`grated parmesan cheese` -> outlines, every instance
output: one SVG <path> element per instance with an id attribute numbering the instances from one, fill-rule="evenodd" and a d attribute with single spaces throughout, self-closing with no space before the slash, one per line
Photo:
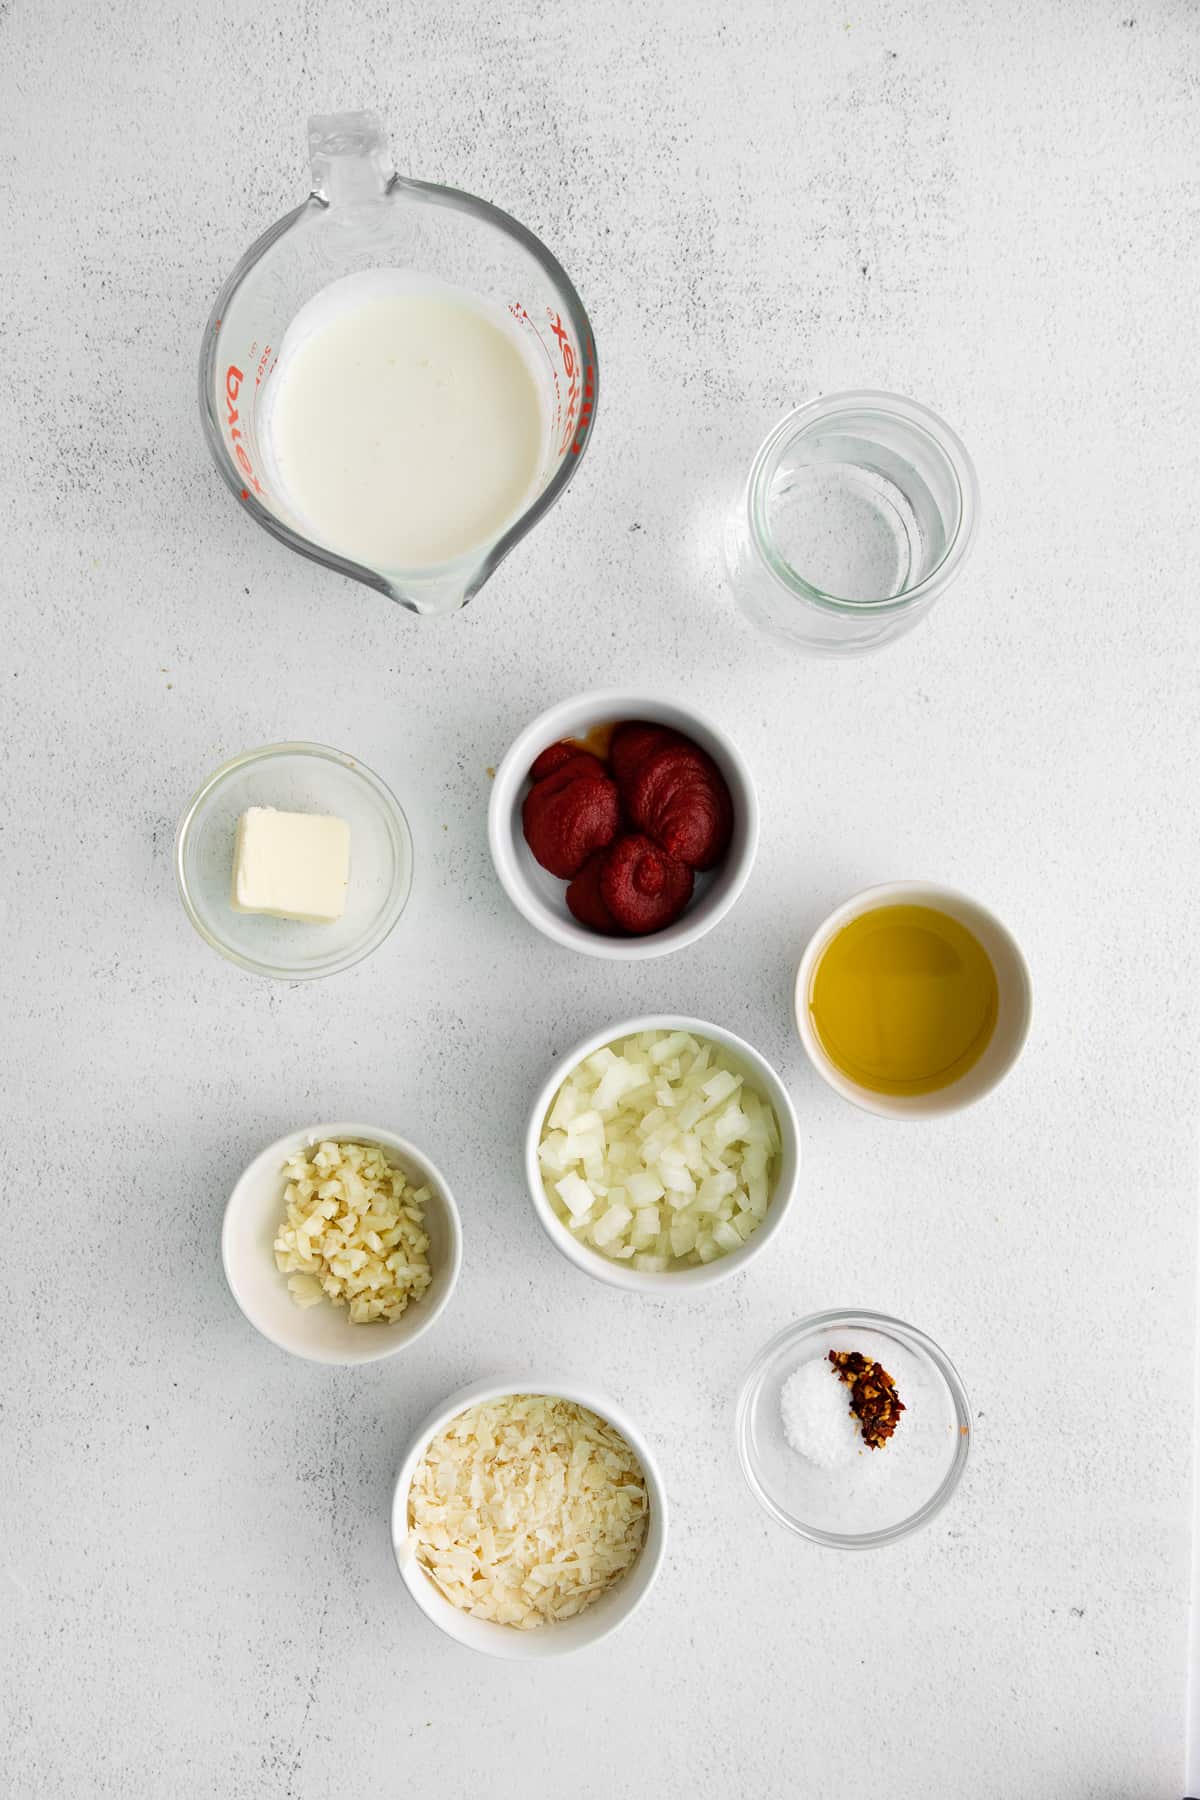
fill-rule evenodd
<path id="1" fill-rule="evenodd" d="M 429 1286 L 428 1239 L 424 1230 L 424 1205 L 431 1197 L 428 1187 L 412 1188 L 402 1171 L 391 1165 L 379 1145 L 325 1142 L 293 1156 L 286 1164 L 285 1216 L 274 1240 L 275 1265 L 289 1276 L 288 1286 L 294 1301 L 306 1309 L 326 1298 L 349 1309 L 351 1323 L 398 1320 L 412 1300 L 419 1300 Z"/>
<path id="2" fill-rule="evenodd" d="M 416 1472 L 409 1494 L 409 1549 L 450 1603 L 478 1618 L 523 1630 L 579 1615 L 633 1567 L 646 1536 L 649 1502 L 642 1469 L 629 1445 L 611 1425 L 576 1403 L 541 1395 L 512 1395 L 465 1410 L 432 1440 Z"/>

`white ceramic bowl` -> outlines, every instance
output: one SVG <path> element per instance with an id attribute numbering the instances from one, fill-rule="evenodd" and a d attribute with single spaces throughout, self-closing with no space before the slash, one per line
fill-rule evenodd
<path id="1" fill-rule="evenodd" d="M 641 1606 L 657 1576 L 663 1559 L 667 1534 L 667 1498 L 661 1471 L 649 1444 L 623 1409 L 587 1385 L 535 1373 L 479 1382 L 455 1392 L 421 1424 L 405 1452 L 394 1491 L 391 1516 L 392 1545 L 407 1590 L 425 1616 L 457 1643 L 480 1652 L 511 1660 L 535 1660 L 563 1655 L 596 1643 L 611 1634 Z M 579 1404 L 608 1421 L 624 1437 L 636 1455 L 644 1473 L 650 1504 L 647 1536 L 637 1560 L 625 1576 L 581 1614 L 572 1619 L 531 1630 L 521 1630 L 472 1617 L 448 1602 L 407 1547 L 409 1489 L 430 1440 L 467 1407 L 512 1394 L 544 1394 Z"/>
<path id="2" fill-rule="evenodd" d="M 1030 971 L 1012 935 L 991 912 L 964 894 L 926 882 L 910 881 L 878 885 L 858 893 L 834 911 L 814 933 L 801 958 L 795 983 L 794 1010 L 799 1036 L 815 1069 L 835 1091 L 866 1110 L 887 1118 L 909 1119 L 942 1115 L 959 1110 L 984 1096 L 1001 1081 L 1018 1058 L 1028 1033 L 1032 1008 Z M 980 942 L 994 966 L 998 987 L 998 1016 L 990 1041 L 976 1063 L 948 1087 L 920 1095 L 887 1095 L 860 1088 L 829 1060 L 813 1028 L 808 1001 L 818 960 L 833 936 L 848 923 L 867 911 L 890 905 L 924 906 L 944 912 L 967 927 Z"/>
<path id="3" fill-rule="evenodd" d="M 779 1075 L 759 1052 L 739 1037 L 712 1023 L 684 1016 L 657 1015 L 616 1022 L 582 1042 L 559 1061 L 539 1092 L 532 1110 L 526 1138 L 526 1175 L 531 1199 L 541 1225 L 559 1252 L 586 1274 L 615 1287 L 652 1294 L 684 1295 L 739 1273 L 768 1246 L 782 1226 L 797 1190 L 801 1153 L 799 1130 L 791 1099 Z M 544 1191 L 538 1154 L 544 1120 L 563 1081 L 580 1062 L 606 1045 L 649 1030 L 684 1031 L 720 1045 L 743 1069 L 774 1108 L 780 1130 L 781 1152 L 765 1219 L 744 1244 L 709 1263 L 660 1272 L 633 1269 L 626 1262 L 613 1260 L 578 1240 L 556 1214 Z"/>
<path id="4" fill-rule="evenodd" d="M 517 737 L 498 768 L 489 803 L 488 832 L 492 859 L 502 885 L 516 908 L 544 935 L 561 945 L 604 960 L 634 961 L 660 956 L 696 942 L 725 915 L 744 887 L 756 854 L 759 825 L 757 798 L 747 763 L 727 735 L 714 723 L 684 704 L 611 690 L 583 695 L 561 702 L 538 717 Z M 566 884 L 540 867 L 525 844 L 520 808 L 529 789 L 528 769 L 541 750 L 564 738 L 584 737 L 596 727 L 628 720 L 645 720 L 669 726 L 686 735 L 713 758 L 728 784 L 734 811 L 733 835 L 727 854 L 718 868 L 697 875 L 692 902 L 677 922 L 645 937 L 615 938 L 593 932 L 576 921 L 566 905 Z"/>
<path id="5" fill-rule="evenodd" d="M 224 1270 L 232 1295 L 250 1324 L 279 1348 L 311 1361 L 337 1365 L 357 1365 L 376 1361 L 404 1350 L 430 1328 L 449 1301 L 457 1280 L 461 1258 L 461 1231 L 456 1205 L 441 1172 L 410 1141 L 376 1127 L 359 1123 L 331 1123 L 294 1131 L 263 1150 L 240 1176 L 225 1208 L 221 1245 Z M 425 1212 L 431 1282 L 422 1299 L 412 1302 L 395 1322 L 351 1323 L 346 1308 L 324 1303 L 301 1309 L 290 1296 L 286 1276 L 275 1267 L 273 1242 L 284 1208 L 284 1164 L 295 1152 L 326 1139 L 379 1145 L 414 1183 L 429 1185 L 432 1193 Z"/>

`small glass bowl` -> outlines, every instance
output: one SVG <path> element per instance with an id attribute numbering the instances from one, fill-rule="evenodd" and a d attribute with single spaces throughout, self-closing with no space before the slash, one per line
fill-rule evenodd
<path id="1" fill-rule="evenodd" d="M 176 874 L 183 906 L 199 934 L 224 956 L 254 974 L 295 982 L 337 973 L 364 958 L 384 940 L 399 919 L 410 892 L 413 861 L 411 835 L 403 811 L 385 783 L 353 757 L 316 743 L 292 742 L 261 747 L 233 758 L 208 778 L 187 807 L 179 825 L 176 843 Z M 231 896 L 236 825 L 241 814 L 251 806 L 331 814 L 345 819 L 351 830 L 350 873 L 345 913 L 332 924 L 314 924 L 234 911 Z"/>
<path id="2" fill-rule="evenodd" d="M 766 1511 L 782 1525 L 811 1541 L 837 1548 L 871 1548 L 894 1542 L 923 1526 L 948 1502 L 960 1479 L 968 1457 L 972 1425 L 969 1403 L 960 1378 L 944 1353 L 926 1335 L 894 1318 L 872 1312 L 832 1310 L 801 1319 L 769 1342 L 753 1362 L 742 1384 L 736 1411 L 737 1451 L 747 1483 Z M 891 1373 L 906 1409 L 891 1440 L 877 1451 L 863 1445 L 859 1457 L 847 1467 L 823 1470 L 792 1449 L 784 1434 L 780 1406 L 782 1385 L 799 1366 L 831 1349 L 858 1350 L 877 1359 Z"/>

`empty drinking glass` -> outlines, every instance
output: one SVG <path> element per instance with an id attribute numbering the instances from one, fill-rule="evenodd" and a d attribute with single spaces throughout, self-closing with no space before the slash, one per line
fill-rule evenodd
<path id="1" fill-rule="evenodd" d="M 812 402 L 787 416 L 762 443 L 727 535 L 727 563 L 738 603 L 753 621 L 776 636 L 818 653 L 853 653 L 871 649 L 911 628 L 955 578 L 973 542 L 978 518 L 978 490 L 973 464 L 958 436 L 931 411 L 911 401 L 884 393 L 855 391 Z"/>

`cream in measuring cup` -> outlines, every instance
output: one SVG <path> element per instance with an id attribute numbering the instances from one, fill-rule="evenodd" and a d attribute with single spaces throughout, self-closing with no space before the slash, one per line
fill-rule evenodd
<path id="1" fill-rule="evenodd" d="M 380 570 L 421 569 L 453 560 L 495 539 L 523 513 L 535 495 L 547 457 L 553 399 L 516 322 L 502 307 L 454 285 L 400 270 L 369 270 L 342 277 L 319 292 L 291 319 L 263 388 L 261 442 L 273 485 L 304 535 L 355 561 Z"/>
<path id="2" fill-rule="evenodd" d="M 472 600 L 523 535 L 547 515 L 578 469 L 595 426 L 598 392 L 595 344 L 587 313 L 561 265 L 528 229 L 478 197 L 396 173 L 379 119 L 368 111 L 311 118 L 307 129 L 313 185 L 306 200 L 263 233 L 230 274 L 215 301 L 200 349 L 200 409 L 204 432 L 220 475 L 252 520 L 286 545 L 389 596 L 418 615 L 446 615 Z"/>

